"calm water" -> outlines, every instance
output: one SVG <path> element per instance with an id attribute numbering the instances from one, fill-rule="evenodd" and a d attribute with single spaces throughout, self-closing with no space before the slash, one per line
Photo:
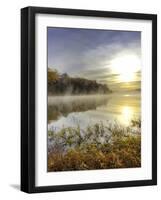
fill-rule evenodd
<path id="1" fill-rule="evenodd" d="M 48 130 L 54 129 L 55 130 L 59 130 L 63 127 L 74 127 L 79 125 L 82 129 L 86 128 L 90 124 L 94 124 L 98 122 L 109 123 L 113 123 L 117 122 L 125 126 L 128 126 L 132 118 L 140 118 L 140 111 L 141 107 L 140 102 L 140 92 L 135 92 L 133 93 L 124 93 L 104 95 L 97 95 L 75 96 L 58 96 L 48 97 Z"/>

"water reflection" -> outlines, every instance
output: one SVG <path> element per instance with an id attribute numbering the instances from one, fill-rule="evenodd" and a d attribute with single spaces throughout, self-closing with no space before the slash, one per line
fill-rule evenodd
<path id="1" fill-rule="evenodd" d="M 85 95 L 83 96 L 68 96 L 60 97 L 62 96 L 52 97 L 48 98 L 48 123 L 52 122 L 54 119 L 54 121 L 59 119 L 61 117 L 66 117 L 71 113 L 85 112 L 91 110 L 96 110 L 99 106 L 107 104 L 110 97 L 106 95 Z"/>
<path id="2" fill-rule="evenodd" d="M 79 124 L 81 128 L 85 128 L 89 125 L 97 123 L 97 122 L 110 123 L 117 121 L 123 125 L 128 126 L 133 118 L 137 118 L 140 117 L 140 93 L 135 93 L 133 94 L 122 94 L 100 95 L 79 96 L 65 97 L 54 97 L 48 98 L 48 129 L 60 129 L 63 127 L 69 127 L 69 126 L 73 127 Z"/>
<path id="3" fill-rule="evenodd" d="M 128 125 L 129 125 L 130 122 L 134 115 L 134 111 L 132 107 L 128 106 L 123 106 L 121 112 L 120 120 L 121 120 L 123 124 Z"/>

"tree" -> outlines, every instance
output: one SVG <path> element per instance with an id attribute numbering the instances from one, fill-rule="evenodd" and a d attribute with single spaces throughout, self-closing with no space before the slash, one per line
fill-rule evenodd
<path id="1" fill-rule="evenodd" d="M 48 70 L 48 83 L 55 82 L 59 79 L 59 72 L 58 74 L 57 70 L 51 70 L 49 67 Z"/>

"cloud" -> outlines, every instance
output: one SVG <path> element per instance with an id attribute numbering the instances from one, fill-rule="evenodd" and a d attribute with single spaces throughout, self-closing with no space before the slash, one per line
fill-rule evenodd
<path id="1" fill-rule="evenodd" d="M 91 79 L 94 79 L 100 82 L 106 81 L 110 84 L 114 84 L 118 74 L 112 74 L 111 68 L 110 64 L 113 59 L 122 53 L 125 55 L 130 53 L 135 55 L 141 58 L 141 32 L 118 31 L 106 30 L 84 29 L 62 28 L 48 28 L 48 66 L 52 68 L 56 69 L 61 73 L 67 73 L 72 76 L 80 76 Z"/>

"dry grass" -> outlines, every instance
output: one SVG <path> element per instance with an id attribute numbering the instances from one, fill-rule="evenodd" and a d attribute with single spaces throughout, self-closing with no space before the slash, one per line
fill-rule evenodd
<path id="1" fill-rule="evenodd" d="M 124 168 L 141 167 L 141 141 L 140 128 L 141 124 L 140 120 L 135 120 L 135 124 L 133 121 L 130 127 L 122 127 L 117 124 L 113 126 L 106 126 L 102 123 L 98 123 L 92 126 L 88 126 L 86 130 L 81 130 L 79 126 L 75 128 L 64 128 L 58 132 L 53 131 L 49 131 L 49 137 L 51 142 L 53 142 L 49 150 L 48 155 L 48 171 L 65 171 L 80 170 L 103 169 L 120 168 Z M 137 130 L 135 134 L 131 134 L 132 126 L 136 126 Z"/>

